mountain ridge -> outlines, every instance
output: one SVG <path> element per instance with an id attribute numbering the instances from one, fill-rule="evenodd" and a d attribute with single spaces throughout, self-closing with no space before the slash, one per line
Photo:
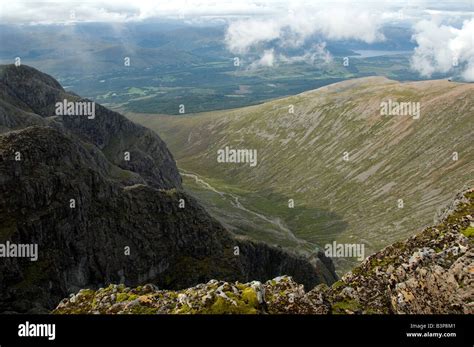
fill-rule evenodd
<path id="1" fill-rule="evenodd" d="M 56 115 L 54 105 L 65 98 L 72 101 L 88 101 L 74 94 L 68 93 L 52 78 L 30 67 L 9 65 L 0 67 L 0 192 L 0 241 L 18 244 L 38 244 L 40 258 L 35 262 L 20 258 L 6 258 L 0 260 L 0 312 L 48 313 L 67 294 L 85 286 L 95 288 L 114 282 L 136 285 L 151 281 L 166 288 L 182 288 L 215 277 L 234 280 L 265 279 L 290 272 L 309 288 L 321 282 L 333 283 L 337 278 L 331 260 L 320 253 L 308 259 L 265 244 L 235 237 L 205 211 L 196 200 L 182 190 L 181 179 L 172 155 L 158 135 L 143 126 L 132 123 L 120 114 L 96 104 L 95 119 L 70 115 Z M 130 162 L 123 159 L 126 151 L 130 152 Z"/>

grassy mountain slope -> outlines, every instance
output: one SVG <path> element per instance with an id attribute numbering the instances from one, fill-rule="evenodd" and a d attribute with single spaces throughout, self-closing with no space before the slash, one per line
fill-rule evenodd
<path id="1" fill-rule="evenodd" d="M 195 193 L 213 214 L 225 224 L 247 231 L 253 237 L 301 250 L 310 250 L 330 242 L 363 243 L 367 255 L 410 235 L 417 229 L 432 222 L 438 209 L 452 199 L 456 192 L 473 183 L 474 159 L 472 144 L 474 137 L 474 85 L 441 80 L 401 83 L 378 77 L 371 77 L 342 82 L 297 95 L 245 108 L 183 116 L 164 116 L 129 114 L 129 118 L 157 131 L 168 144 L 182 171 L 188 174 L 184 181 L 186 187 Z M 226 147 L 258 150 L 258 165 L 252 168 L 245 164 L 217 163 L 217 150 Z M 389 100 L 401 102 L 420 102 L 421 114 L 419 119 L 407 116 L 380 116 L 380 103 Z M 350 268 L 356 259 L 346 259 L 337 263 L 340 271 Z M 295 209 L 288 208 L 288 199 L 295 199 Z M 343 159 L 343 152 L 349 152 L 349 161 Z M 289 113 L 289 105 L 294 105 L 294 114 Z M 399 199 L 403 199 L 403 208 L 398 208 Z M 458 160 L 453 160 L 453 152 L 458 152 Z"/>

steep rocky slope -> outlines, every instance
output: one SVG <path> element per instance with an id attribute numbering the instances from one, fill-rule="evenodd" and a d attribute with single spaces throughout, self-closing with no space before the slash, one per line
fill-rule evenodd
<path id="1" fill-rule="evenodd" d="M 129 121 L 121 115 L 105 108 L 98 104 L 95 105 L 95 117 L 90 119 L 86 116 L 67 115 L 61 116 L 55 116 L 55 104 L 64 100 L 73 101 L 89 101 L 71 93 L 66 93 L 55 79 L 28 66 L 17 67 L 10 65 L 0 67 L 0 85 L 2 92 L 0 112 L 0 128 L 4 131 L 19 129 L 32 124 L 60 127 L 69 131 L 80 139 L 93 145 L 104 154 L 107 160 L 121 169 L 137 173 L 148 184 L 158 188 L 181 188 L 181 180 L 173 158 L 162 140 L 152 131 Z M 124 160 L 124 155 L 126 151 L 130 152 L 130 160 Z"/>
<path id="2" fill-rule="evenodd" d="M 330 287 L 322 284 L 310 291 L 305 291 L 302 285 L 285 275 L 263 283 L 256 281 L 248 283 L 231 283 L 214 280 L 180 291 L 161 290 L 150 284 L 135 288 L 113 285 L 96 291 L 85 289 L 64 299 L 53 312 L 59 314 L 91 313 L 114 314 L 198 313 L 211 314 L 229 313 L 250 314 L 264 313 L 277 314 L 384 314 L 390 313 L 403 314 L 443 314 L 447 313 L 474 314 L 474 188 L 457 196 L 440 221 L 407 240 L 395 243 L 374 254 Z"/>
<path id="3" fill-rule="evenodd" d="M 115 282 L 135 287 L 148 281 L 168 289 L 179 289 L 215 278 L 233 281 L 265 280 L 283 274 L 290 274 L 310 288 L 319 283 L 333 283 L 336 278 L 332 262 L 321 253 L 310 259 L 288 253 L 280 249 L 234 237 L 215 220 L 191 197 L 181 190 L 181 179 L 172 156 L 161 139 L 152 131 L 131 122 L 119 114 L 96 105 L 95 118 L 56 115 L 54 105 L 64 99 L 80 101 L 80 97 L 66 92 L 53 78 L 27 66 L 17 67 L 11 65 L 0 67 L 0 237 L 0 243 L 37 244 L 39 248 L 38 262 L 23 258 L 0 258 L 0 312 L 44 312 L 55 307 L 62 297 L 83 287 L 96 288 Z M 124 152 L 130 152 L 130 161 L 124 160 Z"/>
<path id="4" fill-rule="evenodd" d="M 254 238 L 310 251 L 327 243 L 364 243 L 367 254 L 373 253 L 394 242 L 406 238 L 422 227 L 432 223 L 438 209 L 444 207 L 457 192 L 473 185 L 474 155 L 472 144 L 474 137 L 474 84 L 452 82 L 441 80 L 402 83 L 379 77 L 370 77 L 341 82 L 294 96 L 271 101 L 255 106 L 195 115 L 163 116 L 133 114 L 130 118 L 157 131 L 167 143 L 178 163 L 179 169 L 196 176 L 213 187 L 219 194 L 196 182 L 193 176 L 184 176 L 185 187 L 191 190 L 214 216 L 227 225 L 243 230 Z M 258 154 L 258 165 L 218 163 L 217 151 L 227 146 L 234 149 L 256 149 Z M 420 107 L 420 115 L 381 115 L 381 103 L 411 102 Z M 356 264 L 345 259 L 337 259 L 336 265 L 343 274 Z M 235 197 L 248 209 L 266 218 L 240 210 L 234 206 Z M 288 199 L 294 199 L 295 208 L 288 208 Z M 278 220 L 273 225 L 267 220 Z"/>

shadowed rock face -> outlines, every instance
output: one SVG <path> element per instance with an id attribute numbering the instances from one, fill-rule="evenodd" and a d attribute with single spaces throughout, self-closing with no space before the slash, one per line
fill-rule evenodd
<path id="1" fill-rule="evenodd" d="M 81 100 L 78 96 L 66 93 L 55 79 L 29 67 L 1 66 L 0 71 L 0 161 L 0 243 L 39 244 L 39 258 L 35 263 L 25 258 L 0 258 L 0 311 L 43 312 L 52 308 L 67 294 L 85 287 L 94 288 L 120 282 L 132 286 L 150 282 L 164 288 L 179 289 L 215 278 L 236 281 L 264 280 L 285 274 L 290 275 L 309 289 L 319 283 L 333 283 L 336 279 L 332 262 L 321 253 L 310 261 L 277 248 L 236 238 L 228 232 L 193 199 L 181 190 L 181 180 L 175 162 L 163 141 L 152 131 L 131 122 L 119 114 L 97 105 L 95 119 L 88 119 L 83 116 L 56 116 L 54 104 L 64 99 Z M 125 151 L 130 152 L 130 161 L 123 160 Z M 234 255 L 235 247 L 239 247 L 239 255 Z M 19 152 L 21 160 L 14 160 Z M 76 205 L 71 209 L 71 198 Z"/>

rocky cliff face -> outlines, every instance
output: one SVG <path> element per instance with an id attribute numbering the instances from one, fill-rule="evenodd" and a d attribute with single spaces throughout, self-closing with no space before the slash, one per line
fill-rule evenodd
<path id="1" fill-rule="evenodd" d="M 97 150 L 101 151 L 108 161 L 122 169 L 137 173 L 147 184 L 159 188 L 181 188 L 181 180 L 174 159 L 164 143 L 153 131 L 129 121 L 124 117 L 99 105 L 95 105 L 95 115 L 93 119 L 86 116 L 68 115 L 57 116 L 55 104 L 64 100 L 81 102 L 90 100 L 80 98 L 76 94 L 66 93 L 55 79 L 28 66 L 17 67 L 13 66 L 3 66 L 0 70 L 0 84 L 2 88 L 0 113 L 1 125 L 4 131 L 23 128 L 32 124 L 54 126 L 84 142 L 94 145 Z M 130 160 L 124 160 L 125 152 L 130 152 Z"/>
<path id="2" fill-rule="evenodd" d="M 447 313 L 474 314 L 474 253 L 473 249 L 474 231 L 474 188 L 459 195 L 439 222 L 405 241 L 396 243 L 369 257 L 359 266 L 330 287 L 322 283 L 307 293 L 302 285 L 285 275 L 263 283 L 256 281 L 244 284 L 238 282 L 231 283 L 214 280 L 180 291 L 160 290 L 152 285 L 130 288 L 114 285 L 96 291 L 83 290 L 63 300 L 53 312 L 60 314 L 89 313 L 114 314 L 197 313 L 213 314 L 226 313 L 253 314 L 261 313 L 286 314 L 442 314 Z"/>
<path id="3" fill-rule="evenodd" d="M 331 261 L 320 253 L 312 261 L 263 244 L 235 238 L 215 220 L 193 199 L 182 190 L 181 181 L 175 162 L 163 141 L 152 131 L 131 122 L 119 114 L 96 105 L 95 118 L 56 115 L 54 104 L 65 100 L 85 101 L 76 95 L 67 92 L 52 78 L 29 67 L 1 66 L 0 71 L 0 220 L 0 243 L 38 244 L 39 258 L 34 262 L 24 258 L 0 258 L 0 312 L 45 312 L 55 307 L 62 297 L 81 288 L 96 288 L 113 283 L 135 286 L 150 282 L 167 289 L 180 289 L 216 278 L 229 281 L 265 280 L 287 273 L 310 289 L 320 282 L 330 284 L 337 279 Z M 124 159 L 124 152 L 130 153 L 130 161 Z"/>

